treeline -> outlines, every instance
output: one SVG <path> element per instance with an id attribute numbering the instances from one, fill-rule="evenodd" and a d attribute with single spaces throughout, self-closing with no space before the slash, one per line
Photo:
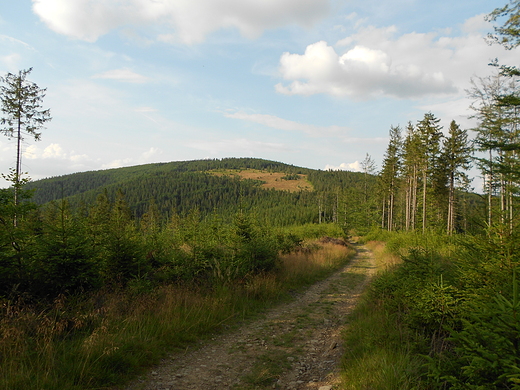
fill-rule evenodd
<path id="1" fill-rule="evenodd" d="M 426 113 L 423 119 L 414 124 L 409 123 L 404 131 L 398 126 L 390 128 L 390 138 L 380 174 L 381 226 L 388 230 L 425 230 L 430 227 L 442 229 L 451 234 L 455 232 L 482 232 L 484 227 L 499 224 L 508 224 L 511 231 L 517 219 L 518 197 L 520 186 L 520 157 L 519 152 L 520 142 L 518 109 L 520 105 L 517 73 L 502 71 L 489 77 L 472 80 L 473 86 L 469 92 L 474 101 L 472 105 L 478 125 L 472 129 L 476 136 L 470 142 L 468 132 L 452 120 L 445 136 L 438 120 L 432 113 Z M 469 196 L 470 182 L 466 172 L 474 162 L 484 178 L 484 197 Z"/>
<path id="2" fill-rule="evenodd" d="M 202 160 L 146 165 L 102 171 L 80 173 L 28 183 L 27 188 L 34 190 L 33 202 L 41 205 L 53 200 L 66 199 L 74 210 L 94 203 L 99 194 L 104 193 L 113 200 L 118 192 L 124 193 L 127 204 L 136 218 L 140 219 L 152 201 L 156 204 L 162 217 L 166 220 L 174 213 L 185 215 L 194 209 L 198 210 L 203 218 L 216 214 L 227 221 L 239 210 L 255 213 L 260 218 L 275 226 L 287 226 L 310 223 L 339 222 L 347 229 L 345 221 L 349 220 L 348 229 L 371 225 L 364 219 L 360 221 L 357 203 L 364 198 L 363 193 L 373 192 L 376 181 L 373 175 L 366 176 L 358 172 L 313 170 L 261 159 L 243 158 L 231 158 L 219 160 Z M 260 181 L 211 173 L 220 170 L 240 170 L 253 169 L 285 173 L 286 180 L 305 173 L 314 190 L 294 192 L 262 189 Z"/>
<path id="3" fill-rule="evenodd" d="M 296 167 L 291 165 L 272 161 L 254 158 L 227 158 L 223 159 L 212 159 L 148 164 L 130 167 L 78 173 L 31 182 L 27 185 L 27 189 L 37 189 L 32 200 L 40 205 L 49 201 L 64 198 L 91 191 L 101 191 L 106 187 L 114 185 L 117 187 L 124 183 L 145 178 L 151 176 L 167 177 L 169 175 L 175 175 L 182 177 L 181 173 L 198 173 L 216 170 L 231 170 L 254 169 L 277 172 L 286 172 L 290 174 L 297 174 L 308 173 L 308 169 Z M 152 187 L 148 190 L 154 191 Z"/>
<path id="4" fill-rule="evenodd" d="M 520 90 L 518 86 L 520 70 L 513 66 L 499 66 L 496 62 L 498 73 L 489 77 L 475 79 L 469 93 L 477 122 L 473 142 L 469 142 L 467 132 L 452 121 L 445 134 L 433 114 L 428 113 L 416 124 L 409 124 L 402 135 L 400 127 L 391 127 L 389 143 L 380 175 L 381 228 L 364 237 L 379 255 L 379 262 L 387 266 L 372 285 L 364 305 L 357 309 L 346 338 L 350 349 L 346 357 L 346 388 L 469 389 L 520 389 L 520 292 L 518 278 L 520 267 L 519 207 L 520 179 Z M 519 45 L 519 22 L 520 2 L 516 0 L 488 15 L 489 21 L 504 17 L 505 25 L 496 29 L 496 41 L 511 49 Z M 471 163 L 476 164 L 484 179 L 484 195 L 472 205 L 470 196 L 463 196 L 468 184 L 465 171 Z"/>
<path id="5" fill-rule="evenodd" d="M 196 209 L 182 217 L 172 213 L 165 223 L 156 204 L 152 202 L 139 220 L 135 219 L 121 191 L 113 201 L 103 192 L 93 204 L 73 211 L 66 200 L 51 202 L 41 207 L 26 201 L 15 206 L 13 188 L 0 190 L 0 296 L 11 298 L 46 299 L 62 294 L 73 294 L 108 288 L 133 287 L 152 288 L 159 284 L 184 282 L 204 284 L 226 283 L 274 269 L 279 251 L 288 251 L 300 242 L 297 237 L 274 230 L 256 216 L 240 211 L 233 215 L 230 223 L 223 223 L 219 216 L 203 219 Z M 28 191 L 20 190 L 19 197 L 30 197 Z"/>
<path id="6" fill-rule="evenodd" d="M 484 203 L 480 197 L 470 193 L 470 180 L 465 172 L 470 168 L 474 150 L 473 143 L 469 140 L 467 130 L 461 128 L 456 122 L 452 121 L 445 136 L 439 119 L 429 112 L 416 124 L 409 122 L 404 132 L 399 126 L 391 126 L 389 134 L 389 141 L 379 176 L 379 184 L 380 220 L 379 224 L 383 229 L 412 231 L 417 230 L 424 232 L 429 229 L 443 230 L 450 234 L 457 232 L 476 232 L 482 229 L 483 225 L 481 221 Z"/>

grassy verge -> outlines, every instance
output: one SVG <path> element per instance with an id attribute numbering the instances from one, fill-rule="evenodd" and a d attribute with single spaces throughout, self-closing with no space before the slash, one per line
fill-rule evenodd
<path id="1" fill-rule="evenodd" d="M 347 349 L 344 357 L 342 371 L 342 388 L 356 390 L 366 389 L 375 390 L 415 389 L 420 388 L 420 378 L 424 361 L 417 352 L 421 347 L 421 342 L 417 337 L 386 304 L 385 298 L 380 296 L 372 289 L 367 292 L 350 317 L 348 327 L 344 334 L 344 338 Z M 377 241 L 372 241 L 365 244 L 374 253 L 379 274 L 390 273 L 401 261 L 398 256 L 385 250 L 385 244 Z"/>
<path id="2" fill-rule="evenodd" d="M 449 237 L 431 232 L 424 234 L 380 232 L 374 232 L 372 239 L 383 239 L 387 242 L 384 251 L 380 244 L 370 242 L 379 258 L 381 273 L 373 282 L 363 304 L 356 310 L 345 336 L 348 349 L 344 363 L 344 389 L 520 389 L 520 372 L 518 338 L 520 331 L 520 289 L 518 283 L 520 264 L 518 235 L 505 225 L 488 228 L 487 235 L 478 236 L 462 235 Z"/>
<path id="3" fill-rule="evenodd" d="M 222 285 L 217 288 L 205 288 L 193 286 L 164 286 L 147 293 L 134 293 L 130 291 L 113 293 L 100 293 L 88 299 L 74 301 L 71 297 L 59 297 L 51 307 L 41 308 L 21 303 L 3 302 L 0 320 L 0 388 L 12 390 L 59 390 L 106 389 L 124 382 L 158 360 L 173 349 L 184 349 L 196 341 L 234 325 L 289 296 L 288 292 L 306 286 L 327 275 L 344 263 L 346 258 L 355 252 L 351 249 L 331 244 L 323 244 L 311 251 L 282 256 L 276 272 L 245 278 L 231 285 Z"/>
<path id="4" fill-rule="evenodd" d="M 251 372 L 243 376 L 243 385 L 236 388 L 245 389 L 271 389 L 283 373 L 291 367 L 291 363 L 302 353 L 302 340 L 308 339 L 310 330 L 323 321 L 323 317 L 319 316 L 315 318 L 312 313 L 317 309 L 312 304 L 302 310 L 298 315 L 287 319 L 283 324 L 274 322 L 267 327 L 277 329 L 275 335 L 263 334 L 271 348 L 255 358 Z M 330 244 L 323 244 L 319 251 L 290 254 L 282 257 L 284 268 L 283 276 L 286 286 L 294 288 L 300 286 L 306 286 L 329 275 L 343 265 L 356 253 L 353 248 Z M 342 282 L 349 283 L 351 279 L 349 274 L 348 280 Z M 292 326 L 287 328 L 289 322 Z M 284 328 L 281 332 L 279 327 Z"/>

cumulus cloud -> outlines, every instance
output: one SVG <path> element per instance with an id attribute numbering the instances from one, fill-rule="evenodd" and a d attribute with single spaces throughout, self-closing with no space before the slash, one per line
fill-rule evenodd
<path id="1" fill-rule="evenodd" d="M 243 36 L 251 38 L 257 37 L 266 29 L 279 27 L 290 24 L 310 26 L 328 14 L 330 7 L 329 0 L 192 0 L 188 1 L 170 0 L 155 1 L 145 0 L 33 0 L 33 10 L 47 26 L 56 32 L 78 39 L 93 42 L 103 35 L 114 29 L 131 26 L 165 26 L 171 31 L 160 35 L 163 41 L 174 41 L 190 44 L 202 42 L 209 33 L 224 28 L 237 28 Z"/>
<path id="2" fill-rule="evenodd" d="M 470 19 L 461 27 L 462 35 L 454 37 L 447 34 L 433 33 L 410 33 L 399 35 L 395 26 L 381 28 L 371 27 L 360 27 L 356 33 L 338 41 L 334 47 L 323 40 L 307 46 L 304 54 L 285 53 L 281 56 L 279 71 L 285 82 L 277 84 L 274 88 L 280 93 L 290 95 L 309 95 L 321 93 L 337 96 L 345 96 L 362 99 L 384 96 L 403 98 L 417 98 L 436 95 L 443 96 L 455 95 L 463 91 L 468 81 L 468 74 L 486 73 L 489 60 L 496 57 L 503 59 L 511 56 L 502 47 L 486 45 L 482 28 L 484 27 L 482 15 Z"/>
<path id="3" fill-rule="evenodd" d="M 393 57 L 383 50 L 369 48 L 361 45 L 357 45 L 342 55 L 337 54 L 335 50 L 324 41 L 320 41 L 307 47 L 304 55 L 284 53 L 280 60 L 282 77 L 287 80 L 295 80 L 287 86 L 280 83 L 275 87 L 278 92 L 290 95 L 310 95 L 318 93 L 325 93 L 338 96 L 348 96 L 365 98 L 371 95 L 388 95 L 398 97 L 415 97 L 427 94 L 450 93 L 456 92 L 453 82 L 446 78 L 442 70 L 431 71 L 414 63 L 405 63 L 394 61 Z"/>
<path id="4" fill-rule="evenodd" d="M 29 146 L 23 151 L 22 160 L 23 171 L 28 171 L 31 179 L 34 180 L 80 171 L 97 167 L 93 160 L 87 154 L 79 154 L 74 151 L 70 150 L 57 143 L 53 143 L 41 147 L 35 144 Z M 0 180 L 0 187 L 7 184 Z"/>
<path id="5" fill-rule="evenodd" d="M 258 123 L 273 128 L 286 131 L 297 131 L 305 133 L 312 136 L 319 136 L 335 134 L 343 134 L 349 131 L 349 128 L 338 126 L 327 126 L 329 127 L 310 125 L 288 120 L 271 115 L 261 114 L 248 114 L 242 111 L 239 111 L 234 113 L 225 113 L 224 115 L 229 118 L 239 119 Z"/>
<path id="6" fill-rule="evenodd" d="M 123 82 L 136 83 L 143 83 L 148 82 L 149 78 L 145 76 L 136 73 L 126 68 L 122 68 L 124 69 L 119 69 L 111 70 L 93 75 L 92 78 L 105 79 L 110 79 Z"/>
<path id="7" fill-rule="evenodd" d="M 42 157 L 43 158 L 63 158 L 66 156 L 61 146 L 58 144 L 53 143 L 46 147 L 43 152 Z"/>
<path id="8" fill-rule="evenodd" d="M 60 144 L 52 143 L 44 148 L 41 148 L 36 145 L 31 145 L 26 148 L 23 153 L 23 158 L 30 160 L 64 160 L 69 161 L 72 163 L 77 163 L 89 160 L 88 155 L 79 155 L 74 152 L 68 152 L 64 150 Z"/>
<path id="9" fill-rule="evenodd" d="M 325 170 L 335 170 L 333 171 L 341 170 L 345 170 L 359 172 L 362 170 L 361 165 L 359 161 L 356 161 L 352 163 L 342 163 L 338 166 L 326 164 Z"/>

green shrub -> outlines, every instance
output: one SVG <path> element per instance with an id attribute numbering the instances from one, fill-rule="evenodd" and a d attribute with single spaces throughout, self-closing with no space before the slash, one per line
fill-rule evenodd
<path id="1" fill-rule="evenodd" d="M 520 389 L 520 296 L 518 292 L 518 283 L 513 281 L 513 293 L 511 297 L 506 297 L 501 294 L 496 294 L 494 298 L 486 302 L 474 302 L 469 306 L 470 310 L 462 320 L 462 327 L 458 330 L 452 330 L 449 339 L 453 346 L 452 350 L 429 361 L 430 375 L 436 383 L 442 385 L 446 383 L 450 385 L 452 389 Z"/>

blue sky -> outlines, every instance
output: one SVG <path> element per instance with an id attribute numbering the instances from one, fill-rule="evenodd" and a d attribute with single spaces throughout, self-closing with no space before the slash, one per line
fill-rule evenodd
<path id="1" fill-rule="evenodd" d="M 452 119 L 467 129 L 472 126 L 466 91 L 472 77 L 491 75 L 490 59 L 498 57 L 502 63 L 515 64 L 519 53 L 488 45 L 484 38 L 493 28 L 483 17 L 507 0 L 391 0 L 0 0 L 0 75 L 33 67 L 29 79 L 48 91 L 44 103 L 53 115 L 39 142 L 25 140 L 23 166 L 33 180 L 75 172 L 149 163 L 224 157 L 258 157 L 316 169 L 357 169 L 368 152 L 380 167 L 391 124 L 405 127 L 408 121 L 417 122 L 428 111 L 434 112 L 446 129 Z M 0 136 L 0 173 L 15 165 L 15 142 Z"/>

